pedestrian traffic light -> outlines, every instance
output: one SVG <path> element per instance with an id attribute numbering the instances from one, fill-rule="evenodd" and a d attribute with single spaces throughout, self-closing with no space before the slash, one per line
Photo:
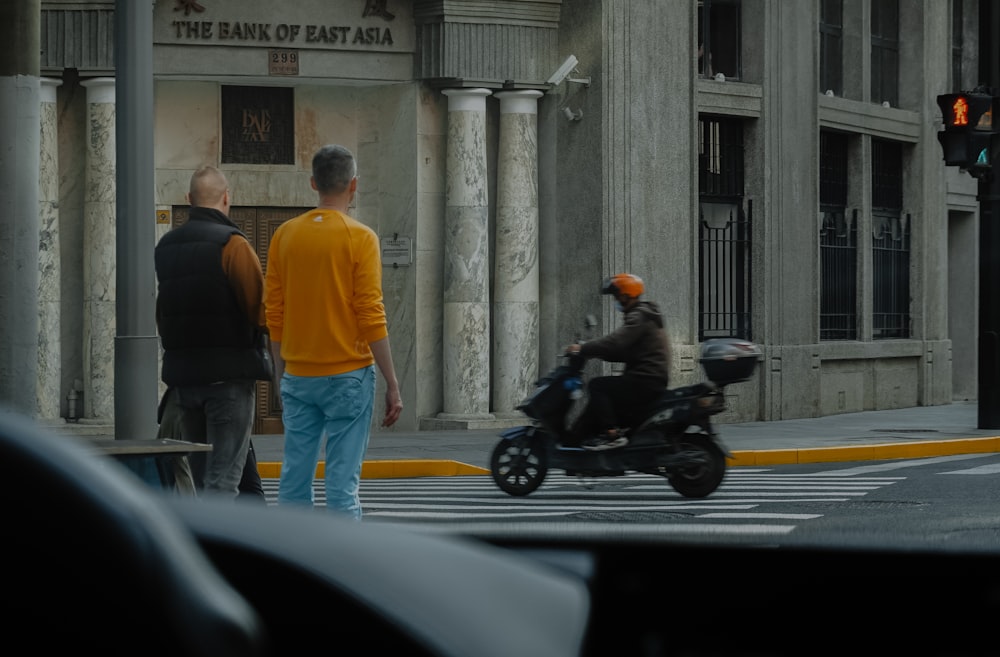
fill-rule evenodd
<path id="1" fill-rule="evenodd" d="M 938 139 L 942 146 L 945 163 L 950 166 L 958 166 L 978 178 L 990 172 L 992 168 L 992 162 L 1000 156 L 997 151 L 1000 141 L 995 135 L 998 131 L 993 121 L 993 105 L 998 99 L 991 94 L 979 90 L 970 92 L 937 95 L 937 102 L 941 110 L 944 130 L 938 133 Z"/>
<path id="2" fill-rule="evenodd" d="M 956 166 L 969 171 L 973 175 L 990 170 L 994 161 L 1000 162 L 1000 134 L 976 131 L 961 132 L 944 130 L 937 134 L 943 150 L 943 159 L 948 166 Z"/>
<path id="3" fill-rule="evenodd" d="M 993 131 L 993 111 L 994 96 L 979 92 L 970 92 L 955 94 L 945 94 L 937 96 L 937 101 L 941 109 L 944 126 L 946 131 L 966 131 L 973 130 L 989 132 Z"/>
<path id="4" fill-rule="evenodd" d="M 992 133 L 971 132 L 966 135 L 967 164 L 962 168 L 967 169 L 974 176 L 978 177 L 978 173 L 989 171 L 992 167 L 995 153 L 994 144 L 996 135 Z"/>

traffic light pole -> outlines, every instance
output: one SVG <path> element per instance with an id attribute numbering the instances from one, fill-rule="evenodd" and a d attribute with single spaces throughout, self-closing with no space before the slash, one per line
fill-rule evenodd
<path id="1" fill-rule="evenodd" d="M 978 369 L 978 429 L 1000 429 L 1000 176 L 990 173 L 979 181 L 979 276 Z"/>
<path id="2" fill-rule="evenodd" d="M 1000 429 L 1000 173 L 992 169 L 987 175 L 979 179 L 979 274 L 978 369 L 978 429 Z M 997 58 L 1000 47 L 1000 10 L 992 2 L 980 3 L 979 27 L 980 37 L 980 80 L 985 81 L 994 90 L 1000 88 L 1000 63 Z"/>

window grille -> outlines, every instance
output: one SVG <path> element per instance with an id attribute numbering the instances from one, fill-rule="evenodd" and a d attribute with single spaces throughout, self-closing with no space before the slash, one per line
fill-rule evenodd
<path id="1" fill-rule="evenodd" d="M 857 340 L 857 214 L 847 215 L 847 135 L 827 131 L 820 131 L 820 255 L 821 259 L 820 340 Z"/>
<path id="2" fill-rule="evenodd" d="M 222 163 L 257 164 L 295 164 L 294 101 L 294 89 L 282 87 L 250 87 L 225 85 L 221 91 L 222 117 Z"/>
<path id="3" fill-rule="evenodd" d="M 715 118 L 700 118 L 699 123 L 700 150 L 699 263 L 699 340 L 715 337 L 735 337 L 752 340 L 751 319 L 751 244 L 752 202 L 746 200 L 744 212 L 742 124 L 738 120 Z"/>
<path id="4" fill-rule="evenodd" d="M 822 222 L 820 233 L 821 275 L 820 340 L 853 340 L 857 338 L 856 282 L 857 264 L 857 228 L 856 215 L 848 216 L 843 209 L 826 206 L 821 208 Z"/>
<path id="5" fill-rule="evenodd" d="M 744 185 L 743 146 L 742 124 L 738 120 L 710 118 L 699 119 L 699 191 L 702 197 L 742 197 Z"/>
<path id="6" fill-rule="evenodd" d="M 902 148 L 899 143 L 872 139 L 873 250 L 873 339 L 911 338 L 910 293 L 910 264 L 911 216 L 902 216 Z"/>

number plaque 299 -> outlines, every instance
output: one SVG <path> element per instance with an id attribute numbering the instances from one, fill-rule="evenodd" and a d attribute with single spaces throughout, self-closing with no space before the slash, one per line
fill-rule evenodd
<path id="1" fill-rule="evenodd" d="M 269 75 L 276 76 L 297 76 L 299 73 L 299 54 L 297 50 L 287 49 L 268 49 L 268 61 Z"/>

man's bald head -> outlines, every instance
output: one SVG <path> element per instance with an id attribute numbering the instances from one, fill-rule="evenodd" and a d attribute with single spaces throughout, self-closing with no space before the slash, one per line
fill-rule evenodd
<path id="1" fill-rule="evenodd" d="M 224 212 L 228 212 L 229 202 L 229 191 L 228 182 L 224 174 L 214 166 L 204 166 L 195 171 L 191 178 L 189 191 L 187 195 L 188 203 L 193 206 L 213 208 Z"/>

